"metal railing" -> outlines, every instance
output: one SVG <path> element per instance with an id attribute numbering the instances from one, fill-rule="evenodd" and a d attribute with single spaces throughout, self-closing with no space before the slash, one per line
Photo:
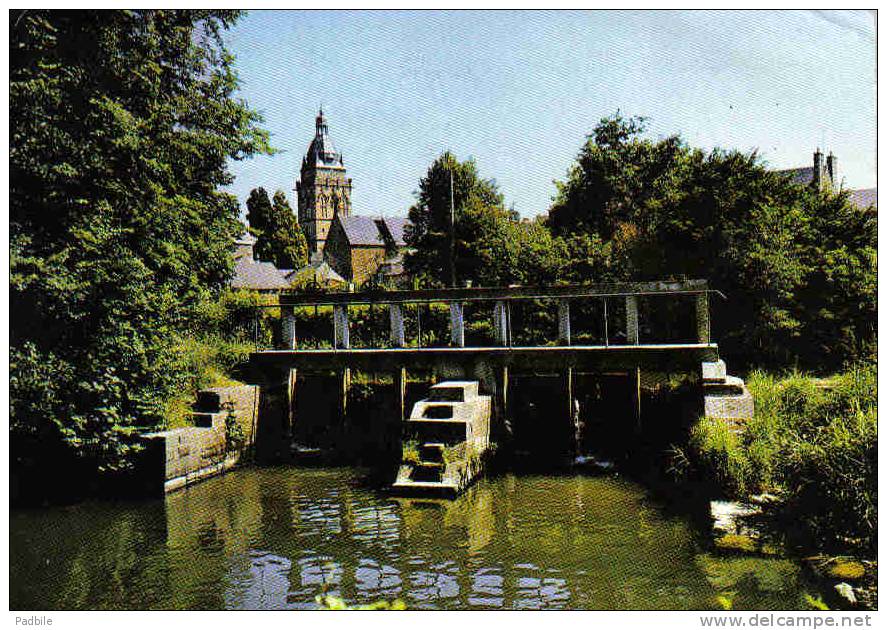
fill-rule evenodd
<path id="1" fill-rule="evenodd" d="M 709 293 L 727 299 L 720 291 L 709 289 L 706 280 L 669 281 L 535 287 L 488 287 L 385 291 L 381 290 L 316 294 L 284 292 L 279 295 L 279 304 L 256 306 L 281 310 L 281 322 L 276 344 L 277 349 L 296 350 L 321 349 L 320 340 L 316 338 L 313 349 L 298 341 L 295 309 L 315 308 L 315 324 L 321 308 L 332 310 L 331 350 L 348 350 L 352 348 L 351 323 L 349 319 L 349 307 L 368 306 L 372 325 L 375 307 L 387 308 L 389 313 L 388 344 L 378 348 L 417 348 L 442 346 L 423 346 L 422 307 L 430 314 L 432 304 L 447 304 L 449 309 L 449 340 L 445 346 L 465 348 L 465 306 L 492 303 L 493 345 L 500 347 L 514 347 L 512 305 L 519 302 L 553 300 L 557 305 L 557 345 L 573 345 L 571 305 L 578 300 L 601 300 L 602 311 L 603 345 L 610 346 L 611 305 L 614 299 L 624 301 L 625 343 L 639 346 L 641 329 L 638 312 L 638 298 L 667 296 L 692 297 L 695 301 L 695 340 L 691 343 L 708 344 L 711 340 Z M 411 305 L 415 307 L 416 336 L 414 345 L 407 345 L 405 313 Z M 259 347 L 258 309 L 255 324 L 257 351 Z"/>

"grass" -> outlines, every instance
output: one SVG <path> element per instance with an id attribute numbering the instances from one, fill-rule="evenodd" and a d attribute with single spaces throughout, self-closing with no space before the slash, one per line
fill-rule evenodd
<path id="1" fill-rule="evenodd" d="M 418 443 L 413 440 L 409 440 L 402 443 L 402 462 L 407 464 L 418 465 L 421 460 Z"/>
<path id="2" fill-rule="evenodd" d="M 243 384 L 231 376 L 239 367 L 245 363 L 253 347 L 249 342 L 225 339 L 220 335 L 194 335 L 182 337 L 174 347 L 174 351 L 184 373 L 191 376 L 178 388 L 178 394 L 167 401 L 164 411 L 165 428 L 172 429 L 190 426 L 191 406 L 198 390 L 214 387 L 236 386 Z"/>
<path id="3" fill-rule="evenodd" d="M 860 365 L 825 380 L 794 372 L 781 376 L 760 372 L 751 373 L 747 384 L 755 399 L 755 417 L 749 421 L 741 434 L 731 432 L 723 422 L 704 417 L 691 430 L 688 460 L 699 476 L 711 478 L 729 495 L 740 498 L 759 492 L 772 492 L 783 496 L 787 513 L 807 530 L 808 535 L 826 548 L 874 549 L 876 544 L 877 512 L 877 373 L 874 365 Z"/>

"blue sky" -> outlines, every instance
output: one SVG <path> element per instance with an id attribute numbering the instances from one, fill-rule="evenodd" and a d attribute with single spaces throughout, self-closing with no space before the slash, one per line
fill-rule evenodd
<path id="1" fill-rule="evenodd" d="M 693 146 L 758 149 L 773 168 L 810 165 L 815 146 L 834 151 L 848 188 L 876 186 L 876 58 L 874 18 L 867 12 L 571 12 L 463 12 L 253 11 L 226 35 L 242 84 L 240 96 L 263 114 L 278 154 L 231 163 L 237 181 L 230 187 L 243 204 L 251 188 L 284 189 L 291 196 L 301 160 L 314 133 L 314 116 L 322 102 L 331 133 L 353 181 L 353 210 L 357 214 L 405 215 L 419 180 L 435 157 L 448 148 L 461 159 L 474 157 L 483 176 L 496 179 L 509 204 L 527 218 L 546 211 L 555 192 L 553 180 L 562 179 L 596 121 L 617 111 L 649 117 L 653 137 L 679 133 Z"/>

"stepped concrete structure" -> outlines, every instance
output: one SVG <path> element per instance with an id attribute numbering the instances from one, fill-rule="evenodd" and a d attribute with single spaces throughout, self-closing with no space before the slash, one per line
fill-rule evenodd
<path id="1" fill-rule="evenodd" d="M 455 496 L 467 487 L 482 470 L 484 459 L 490 448 L 491 397 L 478 394 L 478 381 L 446 381 L 432 385 L 429 397 L 416 403 L 404 428 L 404 457 L 392 488 L 399 494 L 413 494 Z"/>
<path id="2" fill-rule="evenodd" d="M 702 380 L 704 399 L 704 416 L 725 421 L 735 430 L 739 430 L 745 422 L 754 417 L 754 399 L 742 379 L 737 377 L 728 375 L 725 362 L 721 359 L 713 362 L 703 362 L 702 367 Z"/>
<path id="3" fill-rule="evenodd" d="M 140 437 L 145 450 L 138 464 L 138 476 L 145 481 L 144 485 L 148 494 L 160 494 L 183 488 L 199 481 L 225 472 L 238 464 L 253 442 L 257 416 L 258 392 L 257 387 L 245 385 L 215 388 L 199 392 L 190 420 L 193 426 L 145 434 Z M 243 442 L 237 445 L 228 443 L 228 430 L 226 426 L 229 414 L 233 412 L 235 420 L 242 428 Z"/>

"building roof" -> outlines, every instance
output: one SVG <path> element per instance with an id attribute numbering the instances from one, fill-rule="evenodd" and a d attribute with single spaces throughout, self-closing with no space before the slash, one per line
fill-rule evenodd
<path id="1" fill-rule="evenodd" d="M 870 206 L 877 208 L 877 188 L 870 188 L 866 189 L 851 190 L 849 194 L 850 201 L 860 208 L 866 208 Z"/>
<path id="2" fill-rule="evenodd" d="M 235 274 L 231 284 L 232 288 L 260 290 L 275 290 L 288 288 L 289 284 L 284 274 L 271 263 L 258 261 L 249 256 L 238 256 L 235 261 Z"/>
<path id="3" fill-rule="evenodd" d="M 326 119 L 321 109 L 316 119 L 316 134 L 310 145 L 305 159 L 305 163 L 319 167 L 330 168 L 344 168 L 342 155 L 336 148 L 329 134 Z"/>
<path id="4" fill-rule="evenodd" d="M 383 247 L 386 245 L 382 234 L 377 222 L 382 220 L 367 216 L 354 215 L 345 217 L 338 217 L 345 232 L 346 237 L 350 245 L 378 246 Z"/>
<path id="5" fill-rule="evenodd" d="M 812 166 L 806 167 L 783 169 L 774 172 L 787 176 L 795 183 L 801 185 L 810 185 L 813 181 L 814 169 Z"/>
<path id="6" fill-rule="evenodd" d="M 383 220 L 390 236 L 397 247 L 402 247 L 406 245 L 404 237 L 405 228 L 409 221 L 408 217 L 384 217 Z"/>
<path id="7" fill-rule="evenodd" d="M 349 244 L 353 246 L 369 246 L 384 247 L 392 245 L 397 248 L 405 247 L 404 233 L 406 224 L 409 220 L 405 217 L 373 217 L 358 215 L 352 215 L 338 218 L 344 230 Z"/>
<path id="8" fill-rule="evenodd" d="M 300 286 L 304 286 L 313 282 L 322 285 L 342 285 L 346 284 L 346 280 L 340 275 L 324 260 L 314 260 L 306 266 L 296 270 L 288 270 L 286 276 L 287 280 L 291 285 Z"/>

